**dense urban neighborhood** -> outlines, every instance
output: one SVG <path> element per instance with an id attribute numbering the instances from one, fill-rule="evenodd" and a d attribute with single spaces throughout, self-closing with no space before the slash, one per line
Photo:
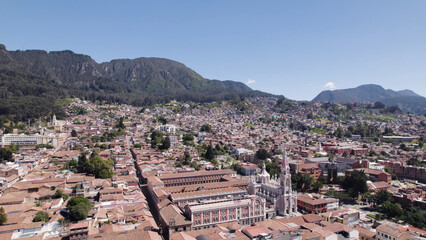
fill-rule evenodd
<path id="1" fill-rule="evenodd" d="M 172 101 L 147 107 L 113 104 L 100 101 L 93 102 L 76 98 L 62 99 L 65 115 L 59 118 L 53 114 L 35 121 L 17 122 L 0 119 L 0 239 L 172 239 L 176 240 L 263 239 L 337 240 L 342 239 L 426 239 L 426 165 L 425 156 L 426 116 L 404 113 L 396 107 L 388 107 L 381 103 L 353 103 L 341 104 L 314 102 L 298 102 L 276 97 L 237 97 L 232 100 L 202 103 Z"/>

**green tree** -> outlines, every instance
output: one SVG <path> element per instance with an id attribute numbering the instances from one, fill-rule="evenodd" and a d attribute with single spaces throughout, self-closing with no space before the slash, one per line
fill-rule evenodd
<path id="1" fill-rule="evenodd" d="M 78 166 L 77 168 L 79 172 L 87 172 L 87 171 L 89 167 L 89 163 L 87 158 L 86 155 L 87 154 L 81 153 L 79 157 L 78 158 Z"/>
<path id="2" fill-rule="evenodd" d="M 301 189 L 302 192 L 304 192 L 310 189 L 315 179 L 308 174 L 302 174 L 300 177 L 300 181 L 298 183 L 298 188 Z"/>
<path id="3" fill-rule="evenodd" d="M 271 178 L 278 176 L 280 173 L 280 168 L 273 162 L 269 162 L 265 164 L 266 171 L 270 174 Z"/>
<path id="4" fill-rule="evenodd" d="M 374 108 L 377 109 L 384 109 L 385 108 L 385 104 L 384 104 L 381 102 L 378 101 L 374 103 Z"/>
<path id="5" fill-rule="evenodd" d="M 375 202 L 375 196 L 368 192 L 366 192 L 363 196 L 363 200 L 369 202 L 367 203 L 371 203 Z"/>
<path id="6" fill-rule="evenodd" d="M 100 178 L 104 179 L 111 178 L 113 175 L 112 171 L 107 169 L 101 169 L 98 174 L 97 177 Z"/>
<path id="7" fill-rule="evenodd" d="M 343 130 L 343 129 L 340 125 L 336 130 L 334 134 L 337 138 L 342 138 L 344 133 Z"/>
<path id="8" fill-rule="evenodd" d="M 59 189 L 55 192 L 54 197 L 55 199 L 59 198 L 63 198 L 64 200 L 65 201 L 68 197 L 68 195 L 63 193 L 64 192 L 60 189 Z"/>
<path id="9" fill-rule="evenodd" d="M 2 207 L 0 207 L 0 225 L 2 225 L 7 222 L 7 215 L 4 208 Z"/>
<path id="10" fill-rule="evenodd" d="M 389 192 L 386 190 L 380 190 L 374 197 L 374 202 L 379 205 L 383 204 L 385 202 L 392 202 L 393 200 L 393 195 Z"/>
<path id="11" fill-rule="evenodd" d="M 18 153 L 20 148 L 20 146 L 18 145 L 16 145 L 12 143 L 9 147 L 9 148 L 12 152 L 13 153 Z"/>
<path id="12" fill-rule="evenodd" d="M 215 155 L 220 155 L 224 154 L 224 150 L 222 148 L 219 144 L 216 144 L 215 149 Z"/>
<path id="13" fill-rule="evenodd" d="M 155 130 L 151 133 L 150 139 L 151 137 L 151 146 L 152 148 L 156 148 L 158 144 L 163 142 L 164 139 L 163 134 L 161 131 Z"/>
<path id="14" fill-rule="evenodd" d="M 91 137 L 91 141 L 95 143 L 100 141 L 100 137 L 96 135 Z"/>
<path id="15" fill-rule="evenodd" d="M 309 190 L 314 182 L 315 179 L 308 174 L 303 174 L 297 173 L 299 174 L 293 174 L 292 177 L 292 186 L 295 190 L 296 189 L 301 192 L 305 192 Z"/>
<path id="16" fill-rule="evenodd" d="M 411 206 L 405 211 L 404 212 L 404 220 L 408 223 L 412 225 L 421 229 L 425 229 L 426 227 L 426 211 L 422 210 L 418 208 L 414 208 Z"/>
<path id="17" fill-rule="evenodd" d="M 350 131 L 346 131 L 345 134 L 344 134 L 346 138 L 351 138 L 352 137 L 352 133 Z"/>
<path id="18" fill-rule="evenodd" d="M 395 135 L 392 129 L 393 128 L 386 127 L 383 133 L 383 135 L 387 136 L 391 136 Z"/>
<path id="19" fill-rule="evenodd" d="M 77 137 L 77 133 L 76 130 L 73 129 L 71 132 L 71 136 L 73 137 Z"/>
<path id="20" fill-rule="evenodd" d="M 175 164 L 176 169 L 177 168 L 182 167 L 182 162 L 180 161 L 176 161 Z"/>
<path id="21" fill-rule="evenodd" d="M 185 145 L 190 145 L 192 144 L 194 140 L 194 136 L 190 133 L 186 134 L 185 134 L 182 139 Z"/>
<path id="22" fill-rule="evenodd" d="M 317 181 L 323 183 L 323 184 L 327 182 L 327 180 L 324 176 L 320 176 Z"/>
<path id="23" fill-rule="evenodd" d="M 336 198 L 342 203 L 343 202 L 351 202 L 353 201 L 351 197 L 347 194 L 349 193 L 333 190 L 328 190 L 326 194 L 328 196 Z"/>
<path id="24" fill-rule="evenodd" d="M 257 150 L 255 156 L 257 158 L 261 160 L 266 160 L 269 156 L 268 152 L 265 149 L 261 148 Z"/>
<path id="25" fill-rule="evenodd" d="M 203 126 L 202 124 L 200 131 L 203 132 L 207 132 L 211 133 L 212 131 L 211 126 L 208 124 L 204 124 Z"/>
<path id="26" fill-rule="evenodd" d="M 198 171 L 200 170 L 200 166 L 199 163 L 198 165 L 196 161 L 192 161 L 190 164 L 190 167 L 194 168 L 197 172 Z"/>
<path id="27" fill-rule="evenodd" d="M 0 160 L 1 162 L 6 161 L 10 162 L 11 161 L 13 160 L 13 153 L 11 149 L 9 148 L 0 148 Z"/>
<path id="28" fill-rule="evenodd" d="M 143 146 L 139 143 L 136 143 L 136 145 L 135 143 L 133 147 L 135 148 L 139 148 L 139 149 Z"/>
<path id="29" fill-rule="evenodd" d="M 190 152 L 185 151 L 184 153 L 183 160 L 183 164 L 186 165 L 187 165 L 191 163 L 191 157 L 189 153 Z"/>
<path id="30" fill-rule="evenodd" d="M 371 156 L 369 157 L 373 156 L 377 156 L 377 153 L 375 151 L 371 150 L 370 151 L 368 154 L 368 156 Z"/>
<path id="31" fill-rule="evenodd" d="M 219 165 L 219 163 L 216 159 L 213 159 L 212 161 L 211 159 L 211 163 L 216 167 L 220 166 Z"/>
<path id="32" fill-rule="evenodd" d="M 232 169 L 238 173 L 238 174 L 242 174 L 242 171 L 243 169 L 241 165 L 237 163 L 235 163 L 232 165 Z"/>
<path id="33" fill-rule="evenodd" d="M 100 157 L 96 153 L 93 157 L 92 155 L 91 158 L 89 162 L 89 166 L 90 166 L 87 173 L 90 174 L 94 174 L 96 178 L 103 178 L 103 179 L 107 178 L 111 178 L 113 174 L 112 169 L 114 165 L 114 163 L 111 159 L 105 160 Z"/>
<path id="34" fill-rule="evenodd" d="M 399 145 L 401 146 L 399 148 L 405 151 L 409 151 L 412 150 L 403 143 Z"/>
<path id="35" fill-rule="evenodd" d="M 92 206 L 87 198 L 80 196 L 76 196 L 78 197 L 73 197 L 68 201 L 67 206 L 66 206 L 69 213 L 69 218 L 74 221 L 77 221 L 86 219 L 89 211 L 92 207 Z"/>
<path id="36" fill-rule="evenodd" d="M 114 127 L 118 129 L 125 129 L 125 126 L 123 120 L 124 122 L 124 118 L 122 117 L 121 116 L 115 124 Z"/>
<path id="37" fill-rule="evenodd" d="M 212 145 L 210 144 L 207 148 L 205 155 L 204 154 L 205 159 L 209 160 L 207 161 L 211 161 L 213 160 L 215 155 L 214 156 L 214 151 Z"/>
<path id="38" fill-rule="evenodd" d="M 161 149 L 164 150 L 166 150 L 170 148 L 171 144 L 170 139 L 171 138 L 167 137 L 162 141 Z"/>
<path id="39" fill-rule="evenodd" d="M 323 183 L 322 182 L 317 180 L 317 182 L 316 180 L 312 186 L 312 190 L 317 193 L 320 191 L 318 190 L 321 190 L 323 186 Z"/>
<path id="40" fill-rule="evenodd" d="M 365 171 L 354 170 L 349 175 L 345 177 L 343 183 L 342 182 L 342 187 L 348 192 L 350 196 L 354 199 L 358 198 L 359 194 L 363 194 L 368 191 L 367 180 L 367 178 L 364 172 Z"/>
<path id="41" fill-rule="evenodd" d="M 385 172 L 386 172 L 390 174 L 391 174 L 392 180 L 397 180 L 398 178 L 396 174 L 389 169 L 389 168 L 386 167 L 384 168 Z"/>
<path id="42" fill-rule="evenodd" d="M 72 159 L 69 163 L 69 167 L 76 168 L 78 167 L 78 161 L 74 159 Z"/>
<path id="43" fill-rule="evenodd" d="M 95 175 L 96 178 L 103 178 L 103 179 L 112 177 L 113 173 L 112 169 L 114 165 L 114 161 L 110 159 L 106 160 L 102 159 L 98 154 L 96 151 L 93 151 L 90 156 L 90 157 L 89 161 L 84 153 L 82 153 L 79 157 L 78 168 L 78 172 L 82 173 L 91 174 Z"/>
<path id="44" fill-rule="evenodd" d="M 162 125 L 166 125 L 167 123 L 167 119 L 163 116 L 159 116 L 157 119 L 157 121 L 161 123 Z"/>
<path id="45" fill-rule="evenodd" d="M 37 213 L 33 219 L 33 222 L 39 222 L 41 221 L 48 222 L 50 218 L 49 219 L 49 215 L 48 213 L 43 211 L 41 211 L 37 212 Z"/>
<path id="46" fill-rule="evenodd" d="M 383 203 L 381 209 L 382 207 L 382 212 L 387 215 L 387 216 L 391 218 L 396 217 L 402 216 L 404 212 L 404 211 L 399 204 L 395 203 L 392 203 L 388 201 L 387 201 Z"/>
<path id="47" fill-rule="evenodd" d="M 87 218 L 88 212 L 91 209 L 84 205 L 77 205 L 69 209 L 70 213 L 70 219 L 76 221 L 84 220 Z"/>

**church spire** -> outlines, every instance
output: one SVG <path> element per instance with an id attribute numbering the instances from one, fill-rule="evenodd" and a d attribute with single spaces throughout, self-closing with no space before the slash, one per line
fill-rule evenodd
<path id="1" fill-rule="evenodd" d="M 281 215 L 291 215 L 296 212 L 297 204 L 297 195 L 292 189 L 291 180 L 291 176 L 286 148 L 284 146 L 283 153 L 283 160 L 281 169 L 280 180 L 280 193 L 277 200 L 275 208 L 277 212 Z"/>
<path id="2" fill-rule="evenodd" d="M 289 167 L 288 162 L 286 147 L 284 147 L 283 156 L 282 168 L 282 172 L 284 173 L 288 172 Z"/>

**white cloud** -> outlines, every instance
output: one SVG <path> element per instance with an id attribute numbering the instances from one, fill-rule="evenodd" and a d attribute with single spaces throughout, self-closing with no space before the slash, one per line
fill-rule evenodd
<path id="1" fill-rule="evenodd" d="M 335 83 L 331 82 L 327 82 L 323 87 L 323 88 L 330 89 L 331 90 L 336 88 L 336 87 Z"/>
<path id="2" fill-rule="evenodd" d="M 249 78 L 246 83 L 247 85 L 252 84 L 256 82 L 254 79 L 251 79 Z"/>

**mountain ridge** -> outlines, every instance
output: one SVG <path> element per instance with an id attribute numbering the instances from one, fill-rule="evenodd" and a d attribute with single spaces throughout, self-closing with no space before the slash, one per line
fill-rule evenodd
<path id="1" fill-rule="evenodd" d="M 71 50 L 55 51 L 48 52 L 43 50 L 8 51 L 5 46 L 0 44 L 0 98 L 5 102 L 5 106 L 0 107 L 0 114 L 18 116 L 18 119 L 26 119 L 31 115 L 37 116 L 41 115 L 29 110 L 29 105 L 22 100 L 30 97 L 38 103 L 46 105 L 46 100 L 53 103 L 57 98 L 72 97 L 79 97 L 94 101 L 105 101 L 109 103 L 124 103 L 139 106 L 144 106 L 174 100 L 183 101 L 208 102 L 222 100 L 228 100 L 238 97 L 265 96 L 274 96 L 267 93 L 253 90 L 242 82 L 212 80 L 204 78 L 199 74 L 182 63 L 173 60 L 162 58 L 115 59 L 108 62 L 98 63 L 88 55 L 75 53 Z M 42 112 L 52 111 L 54 105 L 49 104 Z M 22 112 L 31 112 L 33 114 L 19 113 L 17 109 L 26 109 Z"/>
<path id="2" fill-rule="evenodd" d="M 402 110 L 406 112 L 419 113 L 423 114 L 426 113 L 426 98 L 418 94 L 411 90 L 406 89 L 397 91 L 390 89 L 386 89 L 379 85 L 375 84 L 366 84 L 353 88 L 321 91 L 312 101 L 315 102 L 348 103 L 351 102 L 377 102 L 379 101 L 383 103 L 387 106 L 398 106 Z"/>
<path id="3" fill-rule="evenodd" d="M 156 87 L 155 85 L 162 85 L 161 87 L 170 88 L 177 87 L 182 90 L 195 90 L 208 87 L 215 87 L 224 90 L 233 90 L 241 92 L 249 92 L 254 91 L 242 82 L 230 81 L 223 82 L 218 80 L 212 80 L 204 78 L 193 70 L 181 63 L 176 61 L 164 58 L 148 57 L 143 57 L 132 59 L 114 59 L 108 62 L 98 63 L 88 55 L 75 53 L 71 50 L 55 51 L 48 52 L 44 50 L 7 51 L 5 47 L 1 47 L 0 49 L 4 54 L 0 54 L 0 64 L 27 70 L 32 73 L 40 75 L 64 84 L 77 83 L 83 84 L 75 78 L 110 78 L 115 81 L 129 83 L 135 81 L 143 82 L 142 86 L 147 87 Z M 153 92 L 161 92 L 159 88 Z M 131 87 L 141 87 L 140 84 Z"/>

